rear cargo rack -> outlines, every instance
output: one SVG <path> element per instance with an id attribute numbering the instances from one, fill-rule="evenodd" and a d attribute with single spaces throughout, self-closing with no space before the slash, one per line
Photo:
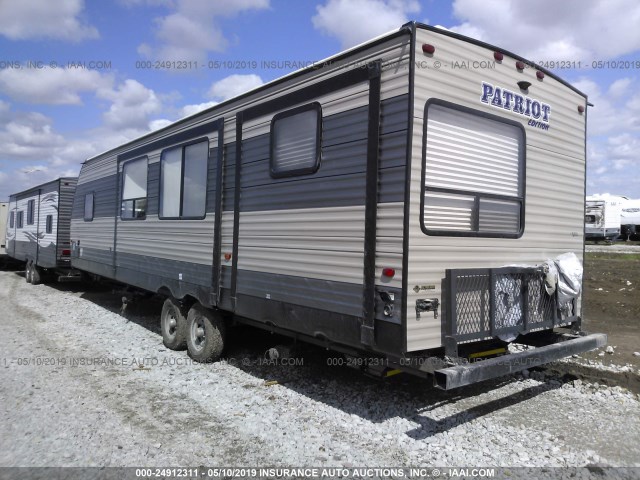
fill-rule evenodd
<path id="1" fill-rule="evenodd" d="M 572 323 L 578 320 L 574 301 L 562 306 L 558 305 L 557 293 L 547 294 L 544 282 L 544 271 L 540 268 L 514 267 L 504 267 L 489 269 L 446 269 L 445 288 L 448 293 L 444 329 L 444 343 L 447 356 L 457 357 L 457 345 L 464 342 L 484 340 L 502 336 L 525 334 L 534 331 L 553 328 Z"/>

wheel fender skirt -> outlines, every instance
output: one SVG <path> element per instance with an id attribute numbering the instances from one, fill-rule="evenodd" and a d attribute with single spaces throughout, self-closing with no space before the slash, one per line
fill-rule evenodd
<path id="1" fill-rule="evenodd" d="M 607 334 L 597 333 L 579 337 L 571 337 L 567 340 L 521 352 L 493 358 L 472 363 L 439 369 L 434 372 L 434 383 L 436 387 L 447 390 L 514 373 L 522 370 L 540 365 L 573 355 L 605 346 L 607 342 Z"/>

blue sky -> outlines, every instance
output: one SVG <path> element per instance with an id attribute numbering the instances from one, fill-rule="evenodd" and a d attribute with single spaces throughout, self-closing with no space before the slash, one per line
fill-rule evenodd
<path id="1" fill-rule="evenodd" d="M 318 0 L 314 1 L 256 0 L 54 0 L 0 0 L 0 200 L 9 194 L 62 175 L 77 175 L 82 160 L 294 70 L 292 63 L 319 60 L 413 20 L 438 25 L 492 43 L 536 61 L 579 61 L 580 68 L 551 69 L 586 93 L 595 107 L 589 110 L 588 141 L 588 193 L 611 193 L 640 198 L 640 3 L 635 0 L 539 0 L 532 2 L 513 0 Z M 170 68 L 144 68 L 162 61 Z"/>

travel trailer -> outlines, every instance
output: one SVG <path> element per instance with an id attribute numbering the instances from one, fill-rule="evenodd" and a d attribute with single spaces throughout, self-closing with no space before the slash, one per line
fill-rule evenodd
<path id="1" fill-rule="evenodd" d="M 7 257 L 6 248 L 6 232 L 8 213 L 8 202 L 2 202 L 0 205 L 0 265 L 3 265 Z"/>
<path id="2" fill-rule="evenodd" d="M 621 215 L 621 232 L 623 237 L 627 240 L 640 233 L 640 200 L 636 199 L 628 199 L 622 204 Z"/>
<path id="3" fill-rule="evenodd" d="M 10 196 L 8 217 L 6 221 L 6 248 L 8 256 L 25 263 L 25 277 L 27 282 L 35 284 L 51 278 L 58 279 L 72 277 L 70 261 L 70 230 L 71 212 L 77 178 L 60 178 L 55 180 Z"/>
<path id="4" fill-rule="evenodd" d="M 622 206 L 626 200 L 624 197 L 609 195 L 596 195 L 587 197 L 585 208 L 585 239 L 598 241 L 600 240 L 613 241 L 620 235 Z"/>
<path id="5" fill-rule="evenodd" d="M 252 325 L 341 352 L 362 369 L 383 375 L 402 370 L 434 379 L 437 386 L 447 389 L 499 376 L 604 345 L 607 336 L 581 333 L 581 266 L 584 238 L 586 96 L 553 74 L 505 50 L 441 29 L 413 23 L 84 161 L 78 180 L 71 223 L 72 267 L 166 297 L 160 318 L 164 344 L 171 349 L 187 348 L 191 357 L 204 363 L 221 357 L 228 328 L 235 323 Z M 508 341 L 516 341 L 540 347 L 508 355 Z"/>

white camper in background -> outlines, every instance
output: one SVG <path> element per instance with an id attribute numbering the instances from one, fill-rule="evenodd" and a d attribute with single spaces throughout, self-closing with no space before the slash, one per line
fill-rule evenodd
<path id="1" fill-rule="evenodd" d="M 583 252 L 586 96 L 548 71 L 502 49 L 438 28 L 409 22 L 400 29 L 277 80 L 87 160 L 80 171 L 71 220 L 72 267 L 167 297 L 160 318 L 164 343 L 170 349 L 186 348 L 195 360 L 206 362 L 220 358 L 228 328 L 235 322 L 267 329 L 344 353 L 364 368 L 382 374 L 396 369 L 434 378 L 439 387 L 448 389 L 496 377 L 604 345 L 605 335 L 581 335 L 581 261 Z M 507 352 L 505 339 L 518 337 L 519 342 L 543 347 L 468 364 L 470 360 Z M 570 275 L 552 276 L 553 259 L 572 270 Z M 569 295 L 561 283 L 570 277 L 577 280 Z"/>
<path id="2" fill-rule="evenodd" d="M 0 265 L 3 264 L 7 256 L 6 248 L 6 230 L 8 214 L 8 202 L 2 202 L 0 205 Z"/>
<path id="3" fill-rule="evenodd" d="M 6 250 L 8 255 L 19 262 L 25 262 L 26 271 L 25 276 L 27 282 L 37 284 L 54 274 L 66 277 L 70 272 L 70 229 L 71 213 L 77 178 L 60 178 L 10 196 L 8 217 L 4 222 L 6 230 Z"/>
<path id="4" fill-rule="evenodd" d="M 598 241 L 601 240 L 611 241 L 620 236 L 622 203 L 626 201 L 625 197 L 604 194 L 588 196 L 586 200 L 585 215 L 585 239 Z"/>
<path id="5" fill-rule="evenodd" d="M 631 236 L 636 235 L 640 232 L 640 199 L 628 199 L 622 204 L 621 215 L 621 235 L 627 240 L 629 240 Z"/>

